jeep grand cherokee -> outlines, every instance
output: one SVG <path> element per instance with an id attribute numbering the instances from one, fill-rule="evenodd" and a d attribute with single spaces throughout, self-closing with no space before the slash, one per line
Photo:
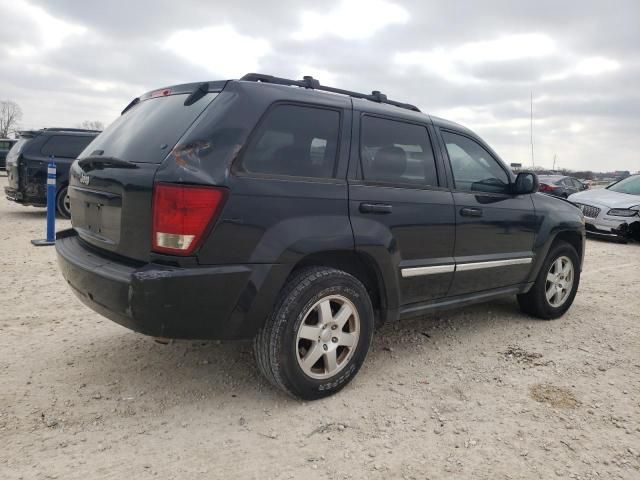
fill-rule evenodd
<path id="1" fill-rule="evenodd" d="M 544 319 L 558 318 L 571 306 L 578 287 L 584 248 L 584 223 L 580 210 L 565 200 L 539 194 L 536 175 L 524 172 L 515 177 L 492 149 L 470 130 L 451 122 L 424 114 L 412 105 L 391 101 L 378 91 L 365 94 L 323 86 L 311 76 L 299 81 L 249 73 L 243 79 L 179 85 L 153 91 L 131 101 L 120 117 L 86 148 L 71 168 L 69 196 L 73 228 L 59 233 L 56 246 L 61 272 L 78 297 L 93 310 L 133 330 L 152 336 L 195 339 L 253 339 L 257 366 L 272 384 L 295 396 L 313 400 L 339 391 L 354 377 L 365 359 L 376 325 L 429 312 L 515 294 L 524 313 Z"/>

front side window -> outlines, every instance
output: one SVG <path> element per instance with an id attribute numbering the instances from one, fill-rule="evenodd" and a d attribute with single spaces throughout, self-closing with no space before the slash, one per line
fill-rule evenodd
<path id="1" fill-rule="evenodd" d="M 363 178 L 372 181 L 396 184 L 413 184 L 423 186 L 438 186 L 438 180 L 434 156 L 427 129 L 423 126 L 370 116 L 363 116 L 362 121 L 361 146 L 360 153 Z"/>
<path id="2" fill-rule="evenodd" d="M 340 115 L 338 111 L 311 107 L 292 105 L 278 105 L 270 110 L 251 140 L 242 159 L 242 168 L 245 172 L 271 175 L 320 178 L 333 178 L 339 139 Z"/>
<path id="3" fill-rule="evenodd" d="M 465 136 L 449 132 L 441 132 L 445 142 L 450 161 L 456 188 L 462 190 L 495 193 L 508 193 L 509 179 L 506 173 L 497 162 L 480 144 Z"/>

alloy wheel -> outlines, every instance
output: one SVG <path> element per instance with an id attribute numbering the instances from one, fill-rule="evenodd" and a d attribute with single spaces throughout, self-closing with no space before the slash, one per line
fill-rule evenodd
<path id="1" fill-rule="evenodd" d="M 572 260 L 566 256 L 560 256 L 551 265 L 547 275 L 545 289 L 547 302 L 553 307 L 557 308 L 563 305 L 570 296 L 574 281 L 574 268 Z"/>
<path id="2" fill-rule="evenodd" d="M 352 358 L 357 346 L 360 333 L 360 318 L 356 308 L 352 302 L 342 295 L 332 295 L 322 298 L 317 302 L 306 312 L 298 330 L 296 340 L 296 354 L 299 366 L 307 376 L 316 379 L 326 379 L 332 377 L 346 366 Z"/>

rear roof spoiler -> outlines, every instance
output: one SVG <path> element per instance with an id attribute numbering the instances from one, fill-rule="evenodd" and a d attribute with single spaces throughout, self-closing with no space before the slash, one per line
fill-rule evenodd
<path id="1" fill-rule="evenodd" d="M 46 131 L 58 132 L 81 133 L 101 133 L 101 130 L 96 130 L 76 128 L 50 127 L 36 130 L 23 130 L 17 132 L 20 137 L 33 137 L 38 135 Z"/>
<path id="2" fill-rule="evenodd" d="M 194 94 L 196 91 L 219 92 L 223 90 L 228 80 L 223 80 L 221 81 L 196 82 L 171 86 L 153 90 L 133 99 L 122 111 L 121 115 L 125 113 L 138 103 L 152 98 L 180 94 Z"/>

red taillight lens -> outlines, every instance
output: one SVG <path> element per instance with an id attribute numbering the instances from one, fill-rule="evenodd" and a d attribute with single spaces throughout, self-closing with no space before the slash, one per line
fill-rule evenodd
<path id="1" fill-rule="evenodd" d="M 154 186 L 153 203 L 152 248 L 155 252 L 182 255 L 189 255 L 196 249 L 210 225 L 222 208 L 226 195 L 226 190 L 221 188 L 159 183 Z"/>
<path id="2" fill-rule="evenodd" d="M 556 187 L 547 184 L 541 183 L 540 183 L 539 187 L 539 191 L 542 192 L 550 192 L 556 189 Z"/>

